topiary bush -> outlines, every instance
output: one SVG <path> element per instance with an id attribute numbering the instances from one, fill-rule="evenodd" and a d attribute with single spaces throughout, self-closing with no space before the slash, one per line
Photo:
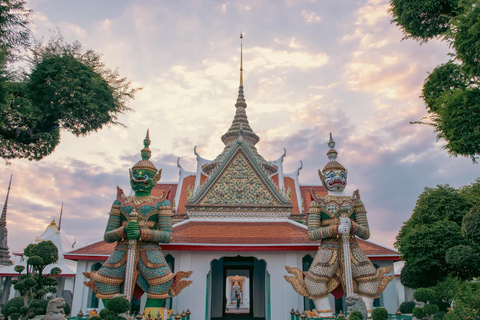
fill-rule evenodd
<path id="1" fill-rule="evenodd" d="M 114 297 L 108 301 L 106 307 L 107 309 L 112 311 L 113 312 L 117 315 L 123 313 L 124 313 L 130 310 L 130 302 L 124 297 Z"/>
<path id="2" fill-rule="evenodd" d="M 440 312 L 447 312 L 450 307 L 450 303 L 443 301 L 434 301 L 429 303 L 434 304 L 438 306 Z"/>
<path id="3" fill-rule="evenodd" d="M 406 302 L 402 302 L 399 308 L 400 312 L 403 314 L 411 314 L 413 309 L 416 305 L 414 301 L 404 301 Z"/>
<path id="4" fill-rule="evenodd" d="M 357 311 L 353 311 L 349 316 L 348 320 L 363 320 L 364 318 L 363 314 L 361 312 Z"/>
<path id="5" fill-rule="evenodd" d="M 440 311 L 438 312 L 435 314 L 434 313 L 433 319 L 436 320 L 440 320 L 445 319 L 446 313 L 447 312 Z"/>
<path id="6" fill-rule="evenodd" d="M 423 319 L 427 316 L 426 315 L 424 311 L 423 308 L 417 307 L 415 307 L 412 312 L 413 316 L 417 318 L 418 319 Z"/>
<path id="7" fill-rule="evenodd" d="M 426 303 L 435 299 L 435 291 L 431 289 L 427 288 L 420 288 L 416 290 L 415 289 L 413 296 L 415 300 Z"/>
<path id="8" fill-rule="evenodd" d="M 426 315 L 430 316 L 435 314 L 439 312 L 439 307 L 437 305 L 433 304 L 426 304 L 423 309 Z"/>
<path id="9" fill-rule="evenodd" d="M 388 318 L 388 311 L 384 308 L 379 308 L 381 307 L 373 309 L 372 314 L 372 319 L 375 320 L 387 320 Z"/>
<path id="10" fill-rule="evenodd" d="M 2 314 L 3 312 L 4 316 L 9 316 L 10 314 L 6 312 L 12 307 L 14 307 L 18 310 L 24 305 L 23 297 L 15 297 L 17 298 L 10 299 L 5 305 L 2 309 Z M 14 311 L 17 312 L 19 312 L 18 311 Z"/>

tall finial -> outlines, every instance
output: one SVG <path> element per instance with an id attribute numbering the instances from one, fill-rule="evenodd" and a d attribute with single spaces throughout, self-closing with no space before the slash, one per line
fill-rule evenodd
<path id="1" fill-rule="evenodd" d="M 0 220 L 0 224 L 2 225 L 6 225 L 6 221 L 7 209 L 9 194 L 10 191 L 13 174 L 11 174 L 9 185 L 5 201 L 2 213 Z"/>
<path id="2" fill-rule="evenodd" d="M 146 137 L 145 138 L 143 142 L 144 143 L 144 147 L 141 151 L 141 156 L 143 160 L 149 160 L 151 156 L 151 151 L 149 148 L 151 141 L 149 137 L 149 129 L 147 129 Z"/>
<path id="3" fill-rule="evenodd" d="M 332 133 L 330 131 L 330 138 L 328 144 L 328 145 L 330 149 L 327 153 L 328 159 L 331 161 L 335 161 L 337 157 L 337 153 L 335 149 L 335 143 L 332 137 Z"/>
<path id="4" fill-rule="evenodd" d="M 241 56 L 240 73 L 240 86 L 243 86 L 243 46 L 242 41 L 243 37 L 243 33 L 242 32 L 240 36 L 241 48 Z"/>
<path id="5" fill-rule="evenodd" d="M 60 215 L 58 227 L 58 231 L 60 231 L 61 227 L 62 218 L 63 212 L 63 202 L 62 202 Z"/>

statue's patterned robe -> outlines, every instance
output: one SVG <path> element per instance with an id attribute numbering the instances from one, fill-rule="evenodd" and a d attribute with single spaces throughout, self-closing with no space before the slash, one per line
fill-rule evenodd
<path id="1" fill-rule="evenodd" d="M 147 297 L 157 299 L 169 298 L 178 294 L 191 281 L 180 281 L 181 278 L 188 276 L 190 272 L 178 272 L 174 274 L 169 267 L 161 250 L 159 243 L 168 243 L 172 241 L 172 213 L 169 201 L 166 199 L 167 193 L 160 197 L 149 196 L 145 197 L 125 196 L 122 190 L 118 188 L 117 197 L 112 206 L 108 222 L 104 236 L 104 240 L 109 243 L 117 242 L 114 252 L 99 270 L 83 274 L 92 280 L 84 283 L 95 291 L 97 298 L 109 299 L 120 293 L 122 285 L 125 279 L 125 273 L 128 247 L 125 229 L 128 222 L 128 217 L 134 208 L 141 216 L 139 223 L 141 233 L 140 238 L 137 242 L 136 268 L 135 273 L 136 283 L 143 291 L 147 293 Z"/>

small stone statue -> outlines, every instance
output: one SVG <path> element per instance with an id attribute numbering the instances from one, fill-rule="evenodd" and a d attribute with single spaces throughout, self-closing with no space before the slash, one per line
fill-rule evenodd
<path id="1" fill-rule="evenodd" d="M 52 298 L 48 303 L 47 307 L 46 314 L 43 319 L 46 320 L 66 320 L 65 313 L 64 315 L 65 300 L 62 298 Z"/>

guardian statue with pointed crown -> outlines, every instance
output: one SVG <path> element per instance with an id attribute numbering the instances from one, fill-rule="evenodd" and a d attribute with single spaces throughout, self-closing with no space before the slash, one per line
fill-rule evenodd
<path id="1" fill-rule="evenodd" d="M 327 153 L 329 161 L 319 174 L 321 181 L 328 191 L 328 195 L 319 196 L 312 190 L 311 194 L 312 200 L 308 212 L 308 236 L 311 241 L 321 240 L 317 253 L 308 271 L 304 272 L 297 268 L 286 267 L 287 271 L 295 276 L 285 276 L 286 280 L 291 283 L 294 289 L 300 294 L 313 300 L 316 310 L 312 310 L 319 317 L 330 317 L 334 314 L 329 301 L 329 293 L 333 293 L 337 296 L 349 291 L 348 286 L 350 285 L 352 293 L 359 295 L 365 303 L 370 316 L 374 301 L 395 276 L 384 276 L 391 271 L 392 267 L 375 268 L 358 244 L 355 238 L 368 239 L 370 235 L 365 208 L 360 198 L 359 191 L 355 191 L 352 196 L 346 196 L 344 191 L 347 181 L 347 170 L 336 160 L 337 154 L 331 133 L 328 145 L 330 149 Z M 342 239 L 345 234 L 346 246 L 342 247 Z"/>
<path id="2" fill-rule="evenodd" d="M 152 196 L 152 190 L 161 177 L 161 173 L 150 160 L 151 155 L 149 134 L 148 130 L 141 153 L 142 159 L 134 165 L 130 171 L 130 181 L 134 196 L 128 196 L 117 186 L 117 197 L 112 206 L 104 236 L 104 240 L 109 243 L 116 242 L 116 246 L 113 253 L 99 270 L 83 274 L 91 280 L 84 283 L 96 293 L 96 297 L 103 299 L 105 305 L 107 300 L 121 293 L 129 299 L 133 296 L 139 297 L 146 291 L 147 297 L 144 314 L 153 318 L 157 315 L 165 303 L 165 299 L 175 296 L 192 282 L 181 279 L 189 277 L 193 271 L 172 273 L 161 250 L 159 243 L 168 243 L 172 241 L 172 211 L 167 197 L 170 190 L 165 191 L 161 196 Z"/>

